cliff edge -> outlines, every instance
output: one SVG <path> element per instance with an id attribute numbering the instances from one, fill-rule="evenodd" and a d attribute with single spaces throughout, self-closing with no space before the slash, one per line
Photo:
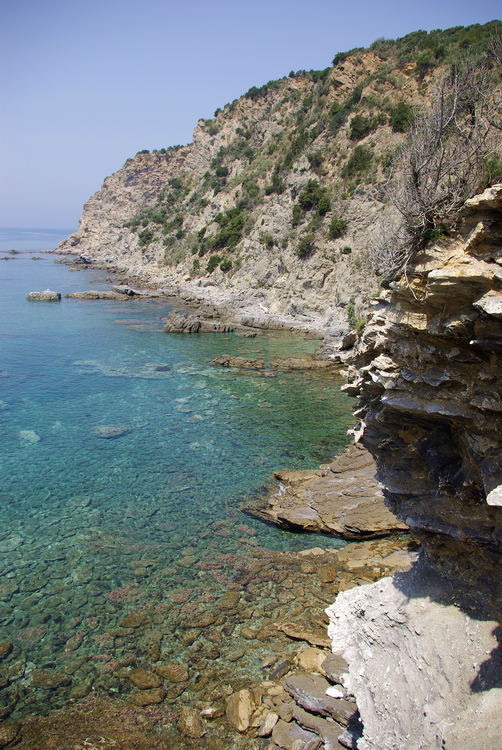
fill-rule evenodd
<path id="1" fill-rule="evenodd" d="M 502 356 L 502 185 L 495 185 L 465 203 L 460 226 L 453 236 L 423 251 L 375 303 L 373 315 L 357 347 L 354 361 L 349 368 L 346 390 L 359 396 L 357 437 L 374 455 L 388 507 L 418 535 L 424 550 L 413 570 L 340 595 L 328 611 L 333 649 L 343 652 L 351 670 L 347 686 L 355 695 L 365 729 L 357 745 L 360 750 L 476 749 L 500 747 L 497 725 L 502 707 L 502 660 L 499 642 L 502 610 L 502 422 L 501 374 Z"/>

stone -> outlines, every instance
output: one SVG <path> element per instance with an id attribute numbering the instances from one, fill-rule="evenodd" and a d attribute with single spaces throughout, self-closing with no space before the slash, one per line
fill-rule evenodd
<path id="1" fill-rule="evenodd" d="M 8 722 L 10 723 L 5 723 L 0 726 L 0 748 L 4 748 L 15 741 L 19 734 L 20 728 L 20 724 L 13 722 Z"/>
<path id="2" fill-rule="evenodd" d="M 331 565 L 326 565 L 320 567 L 318 571 L 318 576 L 319 580 L 323 583 L 330 583 L 336 580 L 337 576 L 337 571 L 335 567 Z"/>
<path id="3" fill-rule="evenodd" d="M 141 690 L 145 690 L 158 687 L 162 684 L 161 681 L 157 675 L 150 671 L 142 668 L 136 668 L 131 671 L 128 676 L 130 680 L 135 686 Z"/>
<path id="4" fill-rule="evenodd" d="M 148 618 L 143 614 L 139 614 L 131 613 L 122 619 L 119 624 L 121 628 L 133 628 L 135 629 L 140 627 L 148 622 Z"/>
<path id="5" fill-rule="evenodd" d="M 21 441 L 24 445 L 33 445 L 41 440 L 40 436 L 33 430 L 20 430 L 18 434 Z"/>
<path id="6" fill-rule="evenodd" d="M 135 705 L 143 707 L 144 706 L 159 704 L 164 700 L 166 693 L 164 689 L 160 687 L 156 687 L 158 688 L 139 690 L 134 691 L 128 696 L 128 700 Z"/>
<path id="7" fill-rule="evenodd" d="M 13 648 L 13 644 L 9 641 L 4 641 L 0 642 L 0 661 L 2 660 L 11 653 Z"/>
<path id="8" fill-rule="evenodd" d="M 292 750 L 294 743 L 303 743 L 295 746 L 303 749 L 306 743 L 310 741 L 318 742 L 319 738 L 312 732 L 303 729 L 294 723 L 289 723 L 279 720 L 273 728 L 272 737 L 274 743 L 285 750 Z"/>
<path id="9" fill-rule="evenodd" d="M 34 669 L 31 673 L 31 683 L 33 687 L 49 690 L 53 690 L 60 687 L 71 685 L 71 678 L 67 675 L 59 673 L 52 669 Z"/>
<path id="10" fill-rule="evenodd" d="M 294 622 L 288 622 L 286 623 L 279 623 L 276 628 L 284 633 L 289 637 L 295 640 L 303 640 L 313 645 L 328 648 L 330 647 L 330 640 L 323 630 L 316 630 L 302 626 Z"/>
<path id="11" fill-rule="evenodd" d="M 222 355 L 212 360 L 211 364 L 215 366 L 230 367 L 234 367 L 243 369 L 260 370 L 264 368 L 265 364 L 263 360 L 261 360 L 231 355 Z"/>
<path id="12" fill-rule="evenodd" d="M 27 295 L 26 299 L 29 301 L 57 301 L 61 300 L 61 294 L 48 289 L 44 291 L 37 291 L 31 292 Z"/>
<path id="13" fill-rule="evenodd" d="M 117 424 L 113 425 L 103 425 L 97 426 L 92 429 L 92 434 L 96 437 L 103 439 L 116 439 L 124 436 L 132 432 L 133 427 L 123 424 Z"/>
<path id="14" fill-rule="evenodd" d="M 324 743 L 324 747 L 338 748 L 338 737 L 341 731 L 341 726 L 333 721 L 329 721 L 325 718 L 313 715 L 299 706 L 294 706 L 293 717 L 296 722 L 305 729 L 312 731 L 320 737 Z"/>
<path id="15" fill-rule="evenodd" d="M 202 332 L 230 332 L 234 330 L 234 325 L 215 320 L 210 320 L 204 319 L 192 314 L 185 313 L 178 311 L 172 311 L 168 316 L 164 328 L 165 333 L 184 333 L 188 334 Z"/>
<path id="16" fill-rule="evenodd" d="M 156 665 L 155 670 L 160 677 L 175 683 L 186 682 L 189 678 L 189 673 L 186 666 L 178 662 L 174 662 L 165 664 Z"/>
<path id="17" fill-rule="evenodd" d="M 182 706 L 178 722 L 178 728 L 183 735 L 196 739 L 201 738 L 206 732 L 203 722 L 198 711 L 192 707 L 186 706 Z"/>
<path id="18" fill-rule="evenodd" d="M 88 290 L 89 291 L 76 292 L 65 295 L 66 299 L 67 298 L 90 300 L 111 300 L 124 301 L 124 295 L 112 291 L 108 291 Z"/>
<path id="19" fill-rule="evenodd" d="M 247 689 L 243 689 L 231 695 L 227 701 L 226 708 L 226 716 L 231 725 L 240 732 L 244 732 L 249 728 L 251 717 L 256 708 L 256 705 L 252 693 Z"/>
<path id="20" fill-rule="evenodd" d="M 284 686 L 299 706 L 308 711 L 325 717 L 329 717 L 346 726 L 356 711 L 355 704 L 345 700 L 333 698 L 325 693 L 330 686 L 325 678 L 319 675 L 309 674 L 295 674 L 285 679 Z"/>
<path id="21" fill-rule="evenodd" d="M 273 729 L 279 720 L 279 716 L 274 712 L 270 712 L 266 717 L 265 721 L 260 725 L 257 731 L 257 736 L 262 737 L 267 737 L 271 735 Z"/>
<path id="22" fill-rule="evenodd" d="M 308 647 L 298 652 L 297 657 L 298 666 L 306 672 L 316 672 L 324 675 L 324 669 L 323 665 L 328 655 L 326 651 L 313 647 Z"/>

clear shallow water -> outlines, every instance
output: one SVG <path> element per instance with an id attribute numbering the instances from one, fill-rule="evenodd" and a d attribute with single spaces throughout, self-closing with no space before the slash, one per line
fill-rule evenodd
<path id="1" fill-rule="evenodd" d="M 53 263 L 53 256 L 27 253 L 0 262 L 0 426 L 3 444 L 0 471 L 0 639 L 15 643 L 10 662 L 21 665 L 3 697 L 5 712 L 45 711 L 93 689 L 120 692 L 128 688 L 112 672 L 118 659 L 135 648 L 109 635 L 128 612 L 146 612 L 162 635 L 160 650 L 150 657 L 147 666 L 163 657 L 189 657 L 178 644 L 191 619 L 206 615 L 213 601 L 229 590 L 240 590 L 238 579 L 274 550 L 295 551 L 318 545 L 339 546 L 340 540 L 288 533 L 244 515 L 238 508 L 244 497 L 259 493 L 275 469 L 316 467 L 347 444 L 346 425 L 351 418 L 350 401 L 339 392 L 339 382 L 331 375 L 279 372 L 275 378 L 211 367 L 211 359 L 225 353 L 270 359 L 279 355 L 311 353 L 319 343 L 277 332 L 247 340 L 231 334 L 167 335 L 161 328 L 172 304 L 142 301 L 111 302 L 62 299 L 60 303 L 26 302 L 28 291 L 50 288 L 61 293 L 108 286 L 97 271 L 70 272 L 66 266 Z M 32 669 L 47 666 L 71 675 L 72 684 L 51 691 L 29 689 Z M 105 440 L 96 434 L 102 427 L 120 425 L 121 437 Z M 27 686 L 24 697 L 13 698 L 18 681 Z M 254 666 L 246 658 L 239 662 L 245 672 Z M 269 579 L 267 595 L 274 599 L 275 590 Z M 16 247 L 12 236 L 7 246 Z"/>

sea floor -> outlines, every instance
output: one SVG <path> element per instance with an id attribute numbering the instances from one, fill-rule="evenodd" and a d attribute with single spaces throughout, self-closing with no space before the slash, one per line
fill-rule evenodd
<path id="1" fill-rule="evenodd" d="M 175 724 L 181 706 L 223 706 L 228 695 L 249 681 L 267 678 L 277 659 L 286 657 L 293 642 L 276 624 L 289 620 L 320 631 L 324 628 L 323 611 L 337 593 L 335 583 L 322 581 L 300 553 L 312 547 L 337 548 L 345 543 L 333 537 L 315 538 L 283 531 L 247 516 L 239 509 L 243 499 L 263 492 L 276 468 L 314 468 L 346 445 L 351 402 L 339 392 L 338 376 L 316 373 L 237 373 L 210 366 L 211 359 L 222 353 L 263 358 L 313 352 L 316 342 L 276 332 L 245 340 L 230 334 L 164 335 L 161 322 L 173 306 L 163 302 L 116 302 L 63 300 L 59 303 L 26 302 L 28 292 L 49 287 L 62 293 L 110 286 L 93 271 L 72 273 L 48 256 L 28 253 L 11 258 L 0 265 L 1 402 L 2 459 L 0 478 L 0 718 L 9 722 L 39 717 L 84 699 L 122 701 L 132 709 L 164 711 L 174 747 L 190 746 Z M 196 747 L 239 747 L 238 737 L 229 746 L 223 719 Z M 131 675 L 138 669 L 154 676 L 140 686 Z"/>

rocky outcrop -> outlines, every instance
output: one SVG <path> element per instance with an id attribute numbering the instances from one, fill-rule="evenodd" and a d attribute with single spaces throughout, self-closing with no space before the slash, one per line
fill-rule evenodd
<path id="1" fill-rule="evenodd" d="M 397 520 L 384 504 L 383 494 L 375 478 L 376 468 L 373 458 L 362 446 L 352 445 L 340 453 L 331 464 L 312 471 L 290 470 L 276 472 L 275 476 L 279 483 L 278 490 L 266 498 L 264 505 L 246 508 L 251 513 L 285 528 L 294 528 L 314 532 L 334 533 L 346 539 L 361 539 L 408 531 L 407 525 Z"/>
<path id="2" fill-rule="evenodd" d="M 208 320 L 195 315 L 181 312 L 176 310 L 170 313 L 164 326 L 165 333 L 184 333 L 213 332 L 229 332 L 234 330 L 234 326 L 219 320 Z"/>
<path id="3" fill-rule="evenodd" d="M 348 689 L 355 694 L 365 727 L 359 750 L 390 750 L 440 747 L 455 750 L 497 747 L 496 716 L 502 708 L 502 661 L 498 642 L 502 610 L 502 512 L 499 501 L 502 478 L 502 424 L 500 299 L 502 294 L 502 185 L 496 185 L 467 202 L 452 238 L 423 252 L 375 303 L 375 312 L 356 349 L 355 363 L 348 369 L 348 392 L 359 395 L 357 437 L 373 454 L 389 508 L 411 527 L 423 544 L 423 556 L 411 572 L 339 595 L 330 611 L 333 648 L 343 652 L 349 663 Z"/>
<path id="4" fill-rule="evenodd" d="M 61 294 L 48 289 L 43 291 L 34 291 L 29 293 L 26 298 L 29 301 L 57 301 L 61 300 Z"/>

